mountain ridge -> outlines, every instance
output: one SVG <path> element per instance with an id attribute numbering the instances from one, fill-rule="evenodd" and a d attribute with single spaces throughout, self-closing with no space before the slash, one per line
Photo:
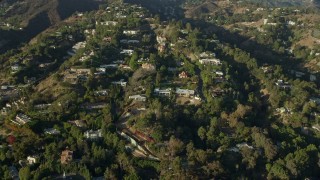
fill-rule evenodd
<path id="1" fill-rule="evenodd" d="M 320 4 L 320 1 L 318 0 L 245 0 L 248 2 L 258 3 L 267 6 L 273 6 L 277 7 L 290 6 L 311 6 L 316 5 L 318 8 Z"/>

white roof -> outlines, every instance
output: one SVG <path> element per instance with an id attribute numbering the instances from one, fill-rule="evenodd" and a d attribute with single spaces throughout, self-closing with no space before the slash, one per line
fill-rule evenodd
<path id="1" fill-rule="evenodd" d="M 177 88 L 176 91 L 177 94 L 193 94 L 196 92 L 193 90 L 183 89 Z"/>

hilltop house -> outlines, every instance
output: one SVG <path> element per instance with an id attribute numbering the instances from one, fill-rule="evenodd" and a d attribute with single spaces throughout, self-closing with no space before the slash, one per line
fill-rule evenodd
<path id="1" fill-rule="evenodd" d="M 72 67 L 71 69 L 70 67 L 70 72 L 73 73 L 75 73 L 79 75 L 80 74 L 90 75 L 91 74 L 91 70 L 88 68 L 82 68 Z"/>
<path id="2" fill-rule="evenodd" d="M 100 68 L 96 68 L 96 73 L 95 71 L 94 75 L 99 75 L 106 74 L 106 68 L 104 68 L 98 67 Z"/>
<path id="3" fill-rule="evenodd" d="M 225 90 L 217 88 L 218 89 L 213 89 L 211 92 L 212 97 L 217 97 L 221 96 L 225 94 Z"/>
<path id="4" fill-rule="evenodd" d="M 0 99 L 3 100 L 9 100 L 13 98 L 15 98 L 19 96 L 19 90 L 13 86 L 1 86 L 0 93 Z"/>
<path id="5" fill-rule="evenodd" d="M 277 113 L 282 114 L 292 114 L 292 113 L 291 109 L 284 107 L 279 107 L 281 108 L 277 108 L 276 111 Z"/>
<path id="6" fill-rule="evenodd" d="M 97 96 L 104 96 L 108 95 L 108 92 L 105 88 L 104 90 L 100 90 L 94 91 L 94 95 Z"/>
<path id="7" fill-rule="evenodd" d="M 182 71 L 179 75 L 180 80 L 181 79 L 188 78 L 188 74 L 184 71 Z"/>
<path id="8" fill-rule="evenodd" d="M 225 74 L 221 71 L 217 71 L 214 73 L 218 76 L 223 76 Z"/>
<path id="9" fill-rule="evenodd" d="M 42 110 L 46 109 L 52 105 L 50 104 L 36 104 L 38 105 L 34 105 L 34 108 L 38 110 Z"/>
<path id="10" fill-rule="evenodd" d="M 222 64 L 220 60 L 215 58 L 207 59 L 208 58 L 204 59 L 201 59 L 199 60 L 200 64 L 209 65 L 221 65 Z"/>
<path id="11" fill-rule="evenodd" d="M 47 128 L 49 129 L 44 129 L 45 134 L 54 135 L 59 135 L 60 133 L 60 131 L 54 128 Z"/>
<path id="12" fill-rule="evenodd" d="M 291 85 L 289 83 L 282 80 L 278 80 L 275 84 L 282 89 L 291 89 Z"/>
<path id="13" fill-rule="evenodd" d="M 20 70 L 20 65 L 19 64 L 15 64 L 11 66 L 11 68 L 12 72 L 16 72 Z"/>
<path id="14" fill-rule="evenodd" d="M 80 49 L 84 48 L 86 46 L 86 42 L 79 42 L 75 44 L 72 48 L 72 49 L 67 52 L 68 54 L 69 55 L 71 56 L 75 55 L 76 52 Z"/>
<path id="15" fill-rule="evenodd" d="M 193 97 L 195 95 L 195 91 L 193 90 L 183 89 L 177 88 L 176 90 L 176 94 L 179 96 L 189 97 Z"/>
<path id="16" fill-rule="evenodd" d="M 200 59 L 210 58 L 211 57 L 215 57 L 216 56 L 215 53 L 203 52 L 200 54 L 199 55 Z"/>
<path id="17" fill-rule="evenodd" d="M 131 67 L 128 65 L 124 64 L 120 64 L 119 67 L 120 69 L 127 70 L 131 70 Z"/>
<path id="18" fill-rule="evenodd" d="M 24 114 L 21 113 L 17 115 L 15 119 L 16 120 L 11 120 L 12 122 L 19 125 L 23 125 L 31 121 L 31 118 Z"/>
<path id="19" fill-rule="evenodd" d="M 82 120 L 75 120 L 73 121 L 68 121 L 69 123 L 81 128 L 84 127 L 88 126 L 86 125 L 86 121 Z"/>
<path id="20" fill-rule="evenodd" d="M 172 89 L 170 88 L 164 89 L 156 88 L 154 89 L 154 93 L 155 95 L 164 96 L 170 96 L 171 94 Z"/>
<path id="21" fill-rule="evenodd" d="M 143 95 L 133 95 L 128 97 L 130 98 L 128 99 L 133 99 L 134 101 L 138 101 L 145 102 L 147 98 Z"/>
<path id="22" fill-rule="evenodd" d="M 102 137 L 102 130 L 100 129 L 95 131 L 93 130 L 89 130 L 84 133 L 84 137 L 87 139 L 92 140 L 97 140 L 97 139 Z"/>
<path id="23" fill-rule="evenodd" d="M 121 54 L 132 55 L 134 51 L 135 50 L 128 49 L 124 49 L 119 53 Z"/>
<path id="24" fill-rule="evenodd" d="M 28 156 L 27 159 L 27 163 L 30 165 L 32 165 L 38 162 L 39 158 L 39 156 Z"/>
<path id="25" fill-rule="evenodd" d="M 116 21 L 108 21 L 100 22 L 100 23 L 96 21 L 96 25 L 100 25 L 98 24 L 103 25 L 110 26 L 108 25 L 115 26 L 119 23 Z"/>
<path id="26" fill-rule="evenodd" d="M 268 65 L 264 65 L 260 68 L 262 69 L 264 73 L 271 73 L 272 71 L 272 67 Z"/>
<path id="27" fill-rule="evenodd" d="M 128 82 L 124 81 L 124 79 L 122 79 L 118 81 L 113 81 L 112 84 L 119 85 L 123 87 L 126 87 L 127 83 Z"/>
<path id="28" fill-rule="evenodd" d="M 139 64 L 140 63 L 147 62 L 149 61 L 149 58 L 142 58 L 138 59 Z"/>
<path id="29" fill-rule="evenodd" d="M 124 29 L 123 34 L 128 35 L 137 35 L 139 32 L 139 30 L 125 30 Z"/>

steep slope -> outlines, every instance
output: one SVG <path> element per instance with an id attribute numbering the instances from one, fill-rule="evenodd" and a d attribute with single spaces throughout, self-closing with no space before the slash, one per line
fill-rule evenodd
<path id="1" fill-rule="evenodd" d="M 23 1 L 9 0 L 5 0 L 0 3 L 0 7 L 4 7 L 4 13 L 0 17 L 0 22 L 9 23 L 19 27 L 23 27 L 23 30 L 15 30 L 11 29 L 7 30 L 1 30 L 3 35 L 0 35 L 0 40 L 7 43 L 0 48 L 0 52 L 13 48 L 23 42 L 27 42 L 38 34 L 46 29 L 51 26 L 54 25 L 67 18 L 76 12 L 83 12 L 98 9 L 100 2 L 93 0 L 27 0 Z"/>
<path id="2" fill-rule="evenodd" d="M 188 8 L 186 12 L 185 13 L 186 17 L 199 17 L 203 14 L 213 14 L 218 11 L 219 7 L 211 0 L 212 1 L 207 1 L 195 7 Z"/>
<path id="3" fill-rule="evenodd" d="M 5 21 L 9 19 L 16 19 L 20 22 L 22 26 L 27 26 L 30 21 L 35 18 L 40 14 L 45 14 L 50 19 L 50 24 L 54 24 L 66 18 L 72 14 L 77 11 L 81 12 L 85 11 L 89 11 L 98 8 L 98 2 L 94 0 L 36 0 L 14 1 L 10 1 L 6 0 L 0 4 L 5 4 L 10 7 L 6 8 L 6 13 L 0 18 Z"/>

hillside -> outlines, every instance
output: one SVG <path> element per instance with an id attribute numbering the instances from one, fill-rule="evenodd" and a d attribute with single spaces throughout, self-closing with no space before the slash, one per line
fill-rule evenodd
<path id="1" fill-rule="evenodd" d="M 75 12 L 80 11 L 78 12 L 89 11 L 98 8 L 98 3 L 93 0 L 36 0 L 38 1 L 32 0 L 27 0 L 25 1 L 5 1 L 1 2 L 2 6 L 7 7 L 4 14 L 2 15 L 1 19 L 5 21 L 7 20 L 14 19 L 18 20 L 18 23 L 21 23 L 22 26 L 27 26 L 29 22 L 36 18 L 40 15 L 43 16 L 43 15 L 48 16 L 49 20 L 50 20 L 50 24 L 54 24 L 66 18 Z"/>
<path id="2" fill-rule="evenodd" d="M 7 0 L 0 7 L 0 17 L 5 19 L 4 23 L 0 19 L 0 175 L 3 179 L 166 179 L 320 179 L 320 13 L 317 9 L 303 6 L 279 7 L 267 7 L 260 4 L 238 0 L 124 0 L 99 0 L 102 4 L 91 4 L 92 0 L 29 0 L 23 1 Z M 85 11 L 90 8 L 95 10 L 78 14 L 77 10 Z M 10 46 L 10 50 L 2 50 Z"/>
<path id="3" fill-rule="evenodd" d="M 0 40 L 8 41 L 10 47 L 3 47 L 4 49 L 8 49 L 12 46 L 17 45 L 17 42 L 25 42 L 29 40 L 35 36 L 49 27 L 55 25 L 63 20 L 67 18 L 76 12 L 83 12 L 93 10 L 98 8 L 99 2 L 92 0 L 37 0 L 15 1 L 5 0 L 0 3 L 0 9 L 2 10 L 0 14 L 0 27 L 3 32 L 0 36 Z M 5 34 L 11 36 L 4 36 Z"/>
<path id="4" fill-rule="evenodd" d="M 199 5 L 195 7 L 191 6 L 186 12 L 186 17 L 198 17 L 202 14 L 213 14 L 218 11 L 219 8 L 218 8 L 217 4 L 214 3 L 214 1 L 206 1 L 208 2 L 204 2 L 204 3 Z"/>

